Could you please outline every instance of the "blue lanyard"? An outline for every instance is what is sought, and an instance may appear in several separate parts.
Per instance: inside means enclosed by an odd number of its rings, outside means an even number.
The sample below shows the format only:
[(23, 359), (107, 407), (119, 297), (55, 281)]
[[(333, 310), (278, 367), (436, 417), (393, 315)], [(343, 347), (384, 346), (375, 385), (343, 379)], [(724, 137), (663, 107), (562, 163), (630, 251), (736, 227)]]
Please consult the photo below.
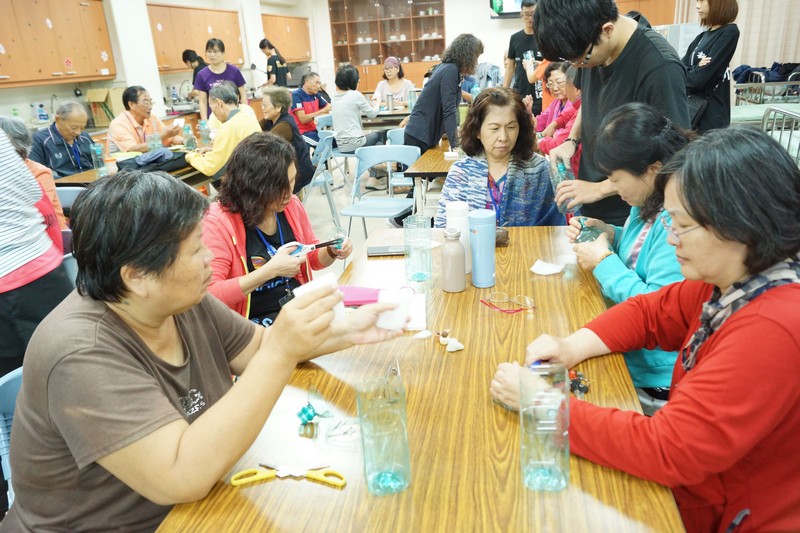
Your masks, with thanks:
[(489, 197), (493, 208), (496, 214), (496, 218), (498, 225), (500, 222), (500, 215), (499, 204), (502, 198), (502, 193), (500, 190), (499, 185), (503, 183), (506, 179), (506, 175), (503, 175), (500, 179), (495, 182), (490, 175), (487, 181), (488, 183)]
[(81, 162), (80, 153), (80, 149), (78, 145), (78, 140), (77, 137), (70, 148), (75, 158), (76, 166), (76, 170), (80, 171), (82, 167)]
[[(259, 227), (255, 227), (256, 232), (259, 237), (269, 253), (270, 257), (274, 257), (277, 253), (277, 249), (267, 241), (266, 237)], [(281, 245), (285, 244), (280, 221), (280, 220), (276, 212), (275, 216), (278, 232)], [(289, 281), (287, 277), (281, 277), (288, 293), (290, 289), (288, 285)]]
[[(55, 126), (55, 123), (51, 127), (58, 135), (61, 139), (67, 149), (69, 150), (68, 155), (75, 169), (79, 172), (82, 170), (80, 154), (79, 142), (80, 136), (75, 139), (72, 146), (69, 145), (61, 134)], [(52, 137), (52, 131), (51, 133), (51, 139)], [(69, 152), (71, 152), (71, 157)]]

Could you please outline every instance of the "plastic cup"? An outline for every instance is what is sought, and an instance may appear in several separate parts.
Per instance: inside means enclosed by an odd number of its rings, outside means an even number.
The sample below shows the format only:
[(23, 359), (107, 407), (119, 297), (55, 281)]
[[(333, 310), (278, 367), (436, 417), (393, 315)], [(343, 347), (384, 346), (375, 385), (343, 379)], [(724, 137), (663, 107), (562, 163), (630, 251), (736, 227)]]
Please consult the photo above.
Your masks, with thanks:
[(405, 261), (406, 276), (409, 281), (422, 282), (431, 278), (432, 274), (431, 229), (430, 217), (413, 215), (404, 219), (403, 224), (404, 231)]

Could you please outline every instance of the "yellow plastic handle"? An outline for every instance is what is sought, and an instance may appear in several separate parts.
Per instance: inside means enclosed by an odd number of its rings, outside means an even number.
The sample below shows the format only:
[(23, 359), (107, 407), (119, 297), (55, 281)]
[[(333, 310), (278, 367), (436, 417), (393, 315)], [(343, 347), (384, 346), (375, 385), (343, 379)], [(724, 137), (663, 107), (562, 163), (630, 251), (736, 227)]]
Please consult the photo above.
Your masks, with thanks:
[(233, 475), (230, 481), (231, 486), (239, 486), (256, 482), (270, 480), (276, 477), (276, 472), (273, 470), (268, 470), (261, 468), (251, 468), (239, 472)]
[(305, 475), (307, 479), (339, 489), (345, 488), (346, 483), (345, 479), (341, 473), (331, 469), (324, 469), (322, 470), (309, 470)]

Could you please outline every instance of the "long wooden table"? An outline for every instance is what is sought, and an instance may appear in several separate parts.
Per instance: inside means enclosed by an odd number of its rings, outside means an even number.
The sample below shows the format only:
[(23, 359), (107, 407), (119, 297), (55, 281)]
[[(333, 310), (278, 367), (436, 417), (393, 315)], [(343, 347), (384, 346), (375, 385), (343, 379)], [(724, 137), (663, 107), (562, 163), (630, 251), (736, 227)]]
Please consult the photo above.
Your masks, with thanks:
[(414, 186), (414, 196), (416, 203), (416, 213), (423, 213), (426, 202), (426, 193), (427, 189), (425, 180), (430, 180), (442, 177), (446, 177), (455, 160), (449, 160), (444, 158), (444, 153), (449, 150), (449, 142), (446, 140), (441, 140), (439, 144), (429, 149), (412, 165), (404, 173), (405, 177), (413, 178)]
[[(487, 387), (499, 362), (524, 359), (526, 345), (540, 333), (568, 334), (604, 310), (603, 300), (592, 277), (577, 267), (562, 227), (510, 228), (510, 247), (497, 249), (497, 285), (491, 289), (468, 287), (464, 293), (447, 294), (439, 290), (438, 252), (434, 249), (434, 276), (427, 284), (427, 326), (433, 332), (446, 328), (465, 345), (465, 350), (450, 354), (433, 338), (418, 340), (409, 334), (381, 345), (359, 347), (319, 358), (297, 368), (259, 438), (232, 471), (252, 467), (287, 454), (324, 453), (330, 465), (345, 475), (348, 485), (340, 491), (303, 480), (275, 480), (236, 489), (220, 481), (203, 501), (175, 506), (158, 531), (405, 531), (566, 531), (680, 531), (684, 528), (669, 489), (571, 456), (569, 488), (559, 493), (534, 492), (524, 488), (519, 463), (519, 416), (493, 404)], [(310, 389), (317, 388), (337, 417), (356, 418), (355, 387), (369, 377), (382, 375), (397, 358), (408, 397), (408, 428), (413, 482), (404, 493), (383, 497), (371, 496), (366, 489), (359, 441), (334, 446), (297, 436), (297, 412), (305, 403)], [(592, 382), (586, 400), (599, 405), (640, 410), (623, 358), (616, 354), (585, 361), (580, 368)], [(405, 285), (403, 260), (358, 258), (347, 268), (341, 283), (385, 287)], [(511, 315), (496, 312), (478, 303), (492, 291), (529, 295), (536, 303), (534, 312)], [(537, 258), (553, 262), (571, 262), (561, 275), (543, 277), (532, 274), (529, 269)], [(367, 244), (394, 244), (402, 241), (402, 230), (385, 230), (374, 233)]]
[[(196, 188), (200, 187), (213, 181), (213, 177), (207, 176), (190, 165), (169, 173), (173, 176)], [(74, 186), (87, 185), (97, 180), (97, 174), (94, 169), (55, 179), (56, 186)]]

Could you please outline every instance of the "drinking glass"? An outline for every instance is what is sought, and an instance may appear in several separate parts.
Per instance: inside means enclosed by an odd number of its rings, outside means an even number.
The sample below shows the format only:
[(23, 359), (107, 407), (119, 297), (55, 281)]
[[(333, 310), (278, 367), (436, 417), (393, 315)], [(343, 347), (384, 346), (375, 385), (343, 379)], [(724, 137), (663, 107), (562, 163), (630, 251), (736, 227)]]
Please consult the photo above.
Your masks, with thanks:
[(406, 276), (409, 281), (422, 282), (431, 278), (432, 272), (431, 229), (431, 222), (429, 217), (417, 215), (411, 215), (403, 220), (405, 252), (405, 262)]

